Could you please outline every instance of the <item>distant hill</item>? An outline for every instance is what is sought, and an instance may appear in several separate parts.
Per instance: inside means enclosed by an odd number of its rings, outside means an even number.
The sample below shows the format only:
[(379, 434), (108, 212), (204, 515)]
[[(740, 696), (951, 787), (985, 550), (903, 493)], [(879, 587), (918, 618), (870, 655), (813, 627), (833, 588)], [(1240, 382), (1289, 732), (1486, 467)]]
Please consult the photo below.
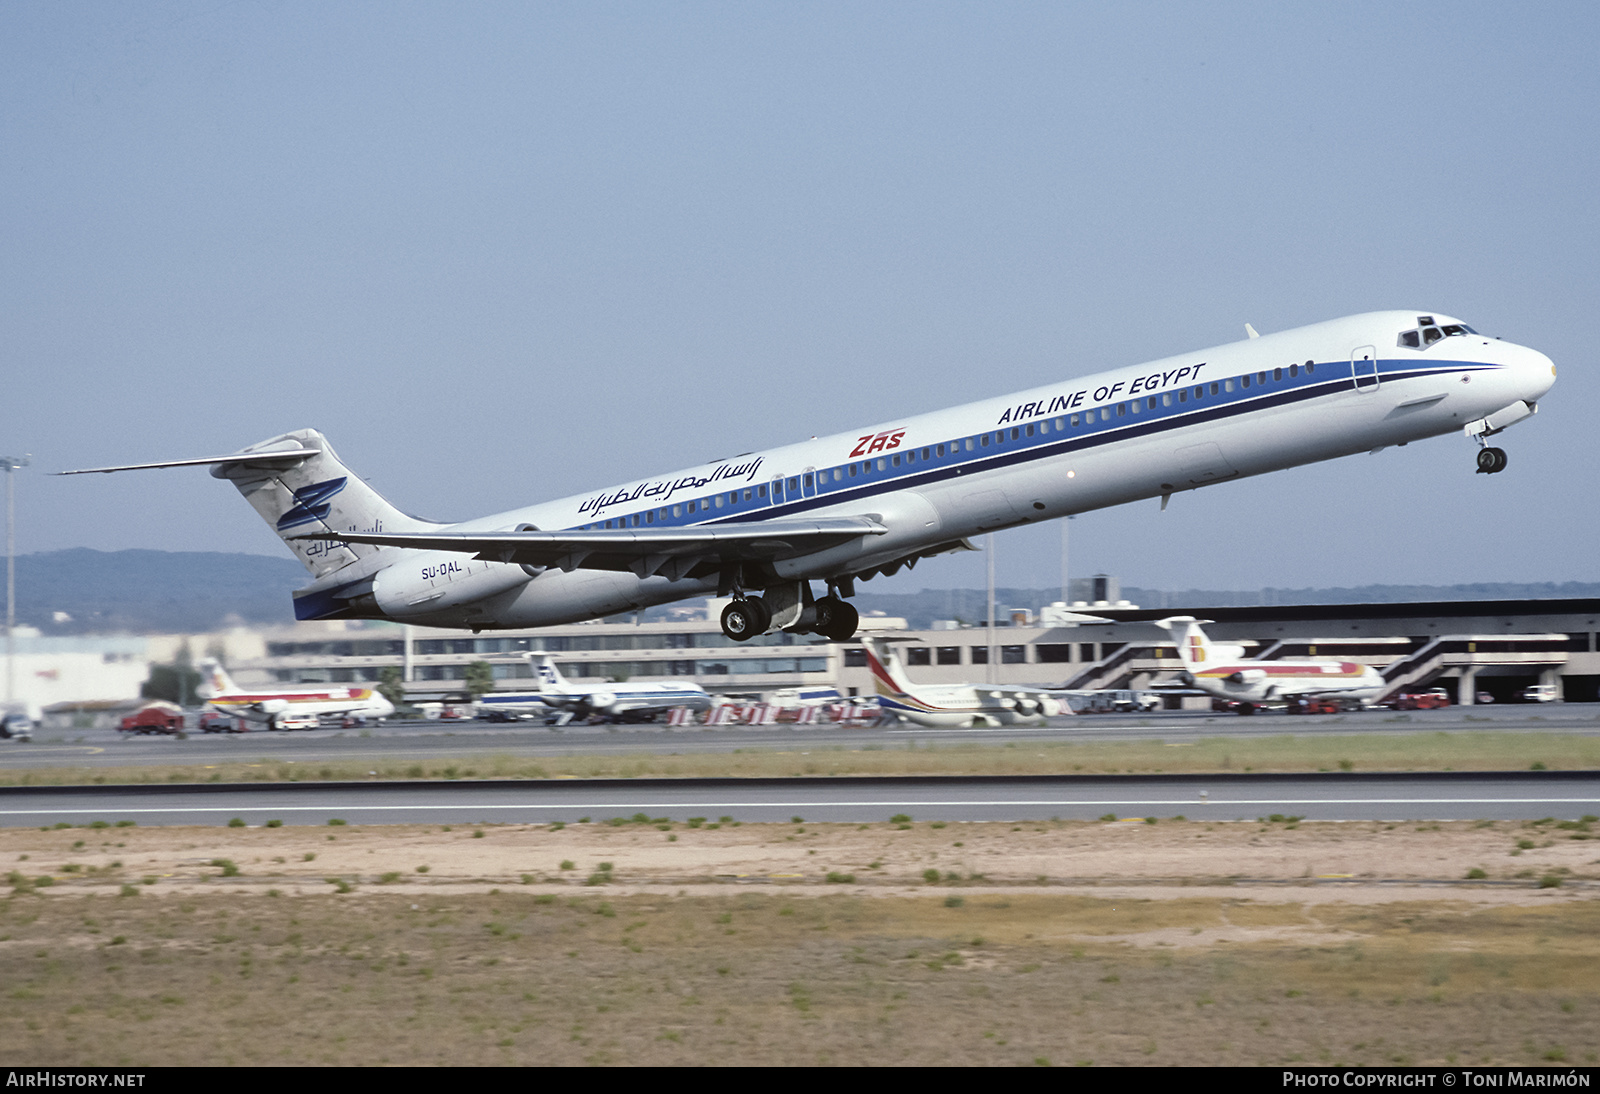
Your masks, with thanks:
[[(82, 548), (17, 556), (16, 563), (16, 614), (18, 623), (36, 627), (47, 634), (109, 633), (199, 633), (237, 624), (279, 624), (293, 622), (292, 590), (308, 583), (309, 575), (295, 559), (246, 554), (136, 550), (109, 552)], [(69, 619), (57, 622), (54, 613), (66, 613)]]
[[(125, 632), (142, 633), (200, 633), (236, 624), (272, 625), (293, 622), (292, 591), (308, 583), (309, 575), (294, 559), (244, 554), (131, 550), (107, 552), (81, 548), (17, 557), (17, 619), (50, 634)], [(1600, 583), (1487, 583), (1449, 586), (1381, 585), (1331, 589), (1191, 590), (1176, 593), (1125, 586), (1120, 596), (1143, 607), (1180, 609), (1281, 604), (1379, 603), (1409, 601), (1600, 597)], [(859, 610), (906, 618), (911, 627), (926, 628), (936, 619), (954, 619), (977, 625), (986, 619), (986, 597), (982, 589), (925, 589), (915, 593), (876, 593), (863, 582), (854, 601)], [(997, 611), (1014, 608), (1038, 609), (1061, 598), (1059, 589), (1004, 588), (997, 590)], [(665, 620), (665, 607), (642, 613), (647, 620)], [(66, 622), (53, 621), (57, 611), (71, 616)]]

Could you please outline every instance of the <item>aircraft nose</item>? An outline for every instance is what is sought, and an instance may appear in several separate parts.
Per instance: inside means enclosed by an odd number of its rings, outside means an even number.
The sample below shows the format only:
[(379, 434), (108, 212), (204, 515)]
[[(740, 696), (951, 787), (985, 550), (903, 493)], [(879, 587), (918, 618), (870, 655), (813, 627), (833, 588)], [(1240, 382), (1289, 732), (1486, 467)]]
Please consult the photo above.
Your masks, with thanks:
[(1525, 349), (1525, 354), (1518, 364), (1519, 379), (1525, 386), (1526, 393), (1523, 397), (1530, 403), (1535, 401), (1550, 389), (1556, 379), (1556, 369), (1552, 360), (1544, 354), (1535, 350)]

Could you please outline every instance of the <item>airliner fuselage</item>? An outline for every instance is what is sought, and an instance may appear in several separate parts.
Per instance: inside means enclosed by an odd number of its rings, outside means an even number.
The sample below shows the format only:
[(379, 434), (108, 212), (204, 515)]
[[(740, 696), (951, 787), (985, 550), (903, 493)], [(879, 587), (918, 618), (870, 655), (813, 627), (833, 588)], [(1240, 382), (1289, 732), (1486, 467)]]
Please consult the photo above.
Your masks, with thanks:
[[(1551, 360), (1533, 349), (1480, 335), (1442, 314), (1379, 312), (1344, 318), (722, 460), (458, 524), (440, 525), (403, 516), (345, 470), (320, 434), (302, 430), (208, 462), (247, 495), (316, 577), (296, 598), (297, 618), (375, 617), (446, 627), (507, 628), (567, 623), (720, 591), (737, 602), (724, 631), (739, 639), (780, 627), (832, 635), (854, 630), (853, 583), (955, 549), (980, 534), (1459, 431), (1479, 440), (1478, 470), (1499, 472), (1506, 458), (1485, 439), (1533, 412), (1555, 378)], [(830, 595), (812, 600), (810, 581), (827, 582)]]

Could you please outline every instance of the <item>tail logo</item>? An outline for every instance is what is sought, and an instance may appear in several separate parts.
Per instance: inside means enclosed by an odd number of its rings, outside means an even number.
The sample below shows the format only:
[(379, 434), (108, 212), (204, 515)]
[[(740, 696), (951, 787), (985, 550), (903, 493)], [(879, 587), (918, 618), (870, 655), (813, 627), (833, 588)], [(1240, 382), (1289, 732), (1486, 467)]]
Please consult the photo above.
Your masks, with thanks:
[(325, 520), (331, 509), (330, 499), (342, 491), (347, 483), (346, 476), (298, 488), (293, 495), (296, 504), (284, 513), (276, 522), (276, 528), (281, 531), (307, 524)]

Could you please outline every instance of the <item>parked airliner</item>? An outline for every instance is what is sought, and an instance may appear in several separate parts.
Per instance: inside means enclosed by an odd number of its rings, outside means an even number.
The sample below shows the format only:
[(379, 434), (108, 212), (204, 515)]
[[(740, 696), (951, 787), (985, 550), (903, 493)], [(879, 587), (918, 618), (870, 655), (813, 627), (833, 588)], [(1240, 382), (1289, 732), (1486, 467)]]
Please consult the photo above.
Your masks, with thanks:
[(269, 728), (277, 728), (282, 720), (298, 716), (316, 717), (339, 714), (361, 717), (383, 718), (395, 713), (392, 703), (380, 693), (366, 688), (329, 685), (293, 688), (244, 689), (236, 685), (220, 663), (208, 659), (201, 664), (201, 682), (199, 692), (211, 708), (221, 713), (267, 723)]
[(1186, 615), (1157, 620), (1155, 624), (1171, 633), (1182, 626), (1182, 636), (1176, 640), (1179, 656), (1185, 667), (1185, 682), (1215, 697), (1229, 701), (1240, 714), (1253, 714), (1260, 703), (1297, 698), (1337, 697), (1363, 703), (1376, 699), (1388, 686), (1378, 670), (1356, 662), (1327, 660), (1244, 660), (1242, 646), (1211, 643), (1200, 626), (1204, 621)]
[(893, 645), (897, 640), (866, 638), (864, 643), (880, 709), (892, 713), (901, 720), (929, 727), (956, 727), (1030, 725), (1044, 726), (1048, 717), (1071, 712), (1063, 701), (1040, 688), (985, 684), (915, 685), (908, 678)]
[(223, 456), (91, 469), (67, 474), (197, 465), (233, 482), (311, 572), (313, 581), (293, 595), (298, 619), (372, 618), (477, 630), (567, 623), (710, 594), (733, 597), (721, 618), (724, 634), (739, 642), (777, 629), (847, 640), (860, 621), (849, 602), (857, 581), (897, 571), (927, 557), (971, 548), (969, 536), (1148, 498), (1160, 498), (1226, 481), (1458, 431), (1478, 443), (1477, 470), (1497, 474), (1507, 460), (1487, 439), (1532, 413), (1555, 379), (1551, 359), (1534, 350), (1485, 336), (1442, 314), (1392, 311), (1342, 318), (1235, 343), (826, 437), (733, 457), (477, 520), (445, 525), (406, 516), (345, 467), (321, 433), (300, 429)]
[(697, 711), (708, 709), (712, 704), (711, 696), (698, 685), (679, 682), (619, 682), (596, 687), (576, 686), (565, 679), (551, 657), (528, 653), (530, 662), (538, 658), (539, 690), (531, 692), (489, 692), (478, 700), (478, 711), (514, 714), (566, 711), (577, 718), (599, 714), (606, 717), (644, 719), (664, 711), (682, 707)]

